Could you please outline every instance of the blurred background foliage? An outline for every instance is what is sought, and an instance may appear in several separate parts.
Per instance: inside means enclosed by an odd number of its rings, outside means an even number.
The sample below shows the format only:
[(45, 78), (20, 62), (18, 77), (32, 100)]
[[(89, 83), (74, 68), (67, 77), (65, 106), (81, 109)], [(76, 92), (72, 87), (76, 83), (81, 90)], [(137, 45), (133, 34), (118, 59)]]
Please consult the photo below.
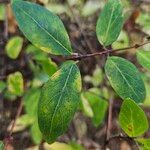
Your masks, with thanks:
[[(83, 82), (83, 89), (79, 108), (66, 134), (60, 137), (57, 142), (51, 145), (44, 143), (37, 123), (37, 107), (42, 85), (48, 80), (51, 75), (57, 71), (62, 60), (57, 58), (50, 58), (50, 55), (40, 50), (27, 41), (19, 30), (13, 15), (9, 4), (0, 3), (0, 129), (0, 140), (3, 140), (8, 134), (12, 125), (12, 121), (15, 117), (20, 101), (23, 101), (23, 110), (21, 115), (17, 119), (15, 127), (13, 131), (14, 141), (8, 145), (10, 150), (24, 150), (37, 150), (42, 148), (46, 150), (67, 150), (100, 149), (105, 138), (106, 123), (108, 106), (108, 100), (112, 94), (115, 101), (113, 115), (113, 134), (120, 133), (120, 130), (118, 126), (117, 116), (121, 102), (119, 98), (110, 87), (103, 70), (103, 65), (105, 61), (105, 57), (96, 59), (90, 58), (78, 64), (80, 65)], [(73, 49), (78, 53), (91, 53), (100, 50), (101, 46), (97, 41), (95, 33), (95, 29), (96, 21), (101, 10), (106, 2), (106, 0), (29, 0), (44, 6), (49, 10), (60, 16), (69, 34)], [(117, 41), (111, 47), (115, 49), (126, 47), (138, 43), (142, 43), (149, 37), (150, 31), (150, 3), (146, 0), (121, 0), (124, 7), (125, 19), (124, 17), (125, 24), (121, 33)], [(143, 107), (150, 121), (150, 71), (141, 67), (137, 61), (137, 60), (141, 61), (135, 49), (134, 49), (125, 54), (121, 52), (120, 55), (132, 61), (140, 70), (146, 86), (147, 94)], [(141, 49), (148, 51), (150, 47), (147, 45)], [(150, 138), (150, 132), (146, 132), (145, 136)], [(3, 146), (0, 142), (0, 149)]]

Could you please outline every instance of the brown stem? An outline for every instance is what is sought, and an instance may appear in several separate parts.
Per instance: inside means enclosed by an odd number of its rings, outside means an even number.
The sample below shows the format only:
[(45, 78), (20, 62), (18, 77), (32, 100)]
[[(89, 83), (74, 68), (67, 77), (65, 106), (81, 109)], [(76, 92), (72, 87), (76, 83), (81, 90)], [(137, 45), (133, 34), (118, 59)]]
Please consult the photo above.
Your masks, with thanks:
[(145, 45), (150, 43), (150, 41), (140, 44), (136, 44), (130, 47), (128, 47), (117, 49), (113, 49), (109, 50), (107, 49), (103, 49), (103, 51), (89, 54), (81, 55), (79, 54), (75, 56), (76, 55), (71, 56), (70, 58), (70, 56), (65, 58), (67, 60), (81, 60), (91, 57), (99, 56), (110, 53), (113, 53), (121, 51), (129, 50), (135, 48), (137, 49), (138, 48)]
[(106, 131), (106, 141), (108, 141), (110, 137), (112, 126), (112, 114), (113, 104), (113, 100), (114, 99), (110, 98), (109, 103), (108, 115), (108, 119)]
[(10, 3), (10, 0), (0, 0), (0, 5), (1, 3), (6, 4)]
[(17, 111), (17, 113), (13, 122), (9, 133), (8, 138), (6, 138), (5, 142), (6, 140), (4, 150), (7, 150), (7, 145), (8, 147), (9, 142), (12, 138), (13, 129), (14, 129), (16, 122), (22, 111), (23, 105), (22, 99), (19, 106), (19, 107)]

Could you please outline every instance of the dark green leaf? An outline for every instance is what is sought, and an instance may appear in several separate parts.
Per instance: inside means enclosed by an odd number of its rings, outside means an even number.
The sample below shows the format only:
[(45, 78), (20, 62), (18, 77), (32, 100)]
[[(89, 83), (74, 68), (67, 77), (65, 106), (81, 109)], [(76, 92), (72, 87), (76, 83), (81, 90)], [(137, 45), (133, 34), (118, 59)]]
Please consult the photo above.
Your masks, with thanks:
[(70, 43), (69, 38), (63, 24), (59, 18), (55, 15), (46, 9), (39, 5), (24, 1), (20, 0), (14, 0), (12, 4), (13, 11), (19, 26), (20, 30), (22, 31), (29, 41), (33, 43), (34, 45), (47, 52), (58, 55), (70, 55), (72, 50), (71, 47)]
[(138, 52), (137, 50), (137, 57), (138, 61), (144, 68), (149, 69), (150, 69), (150, 51), (139, 50)]
[(128, 136), (132, 137), (136, 137), (141, 135), (148, 130), (148, 121), (146, 116), (144, 112), (133, 100), (127, 99), (125, 101), (124, 99), (122, 106), (121, 105), (121, 110), (119, 116), (119, 123), (122, 129), (125, 131)]
[(119, 96), (123, 99), (127, 99), (128, 98), (132, 99), (136, 102), (138, 103), (143, 102), (143, 101), (145, 98), (145, 87), (142, 79), (139, 72), (135, 66), (130, 62), (125, 59), (119, 57), (113, 56), (114, 57), (109, 57), (106, 63), (105, 67), (105, 71), (107, 76), (109, 80), (111, 85)]
[(56, 72), (49, 80), (44, 86), (42, 89), (40, 101), (39, 100), (38, 114), (39, 126), (45, 140), (49, 143), (51, 143), (55, 141), (57, 137), (64, 133), (67, 129), (68, 125), (72, 118), (78, 106), (79, 101), (80, 99), (79, 94), (81, 90), (81, 81), (80, 72), (78, 68), (75, 63), (76, 62), (70, 61), (69, 61), (62, 65), (61, 69)]
[(100, 14), (97, 24), (96, 29), (96, 31), (99, 42), (105, 46), (111, 45), (114, 41), (116, 41), (119, 35), (123, 25), (123, 17), (122, 12), (123, 10), (122, 5), (121, 5), (119, 0), (108, 0), (107, 4), (105, 6)]

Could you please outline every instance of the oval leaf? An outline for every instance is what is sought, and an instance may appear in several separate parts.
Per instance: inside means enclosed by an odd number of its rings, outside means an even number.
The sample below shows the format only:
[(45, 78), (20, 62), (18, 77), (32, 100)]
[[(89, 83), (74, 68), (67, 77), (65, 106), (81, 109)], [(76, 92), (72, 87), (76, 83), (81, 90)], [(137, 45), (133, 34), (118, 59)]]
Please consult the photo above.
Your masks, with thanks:
[(139, 50), (138, 52), (137, 50), (137, 57), (138, 61), (144, 68), (149, 69), (150, 69), (150, 51)]
[(133, 100), (128, 99), (124, 101), (121, 107), (121, 110), (119, 116), (119, 121), (121, 128), (125, 131), (128, 136), (132, 137), (136, 137), (141, 135), (148, 130), (148, 121), (146, 116), (144, 112)]
[(30, 42), (31, 42), (36, 46), (45, 51), (56, 55), (70, 55), (72, 50), (71, 47), (68, 35), (63, 24), (59, 18), (55, 15), (46, 9), (39, 5), (28, 2), (18, 0), (14, 0), (12, 4), (13, 11), (17, 21), (20, 29), (24, 34)]
[(8, 57), (13, 58), (11, 59), (16, 59), (18, 56), (22, 48), (23, 43), (23, 39), (21, 37), (17, 36), (12, 38), (8, 41), (8, 42), (6, 46), (6, 50)]
[(139, 72), (135, 66), (130, 62), (125, 59), (119, 57), (113, 56), (114, 57), (109, 57), (105, 65), (105, 71), (107, 76), (109, 80), (111, 85), (119, 96), (123, 99), (127, 99), (128, 98), (132, 99), (136, 102), (138, 103), (143, 102), (143, 101), (145, 98), (145, 87), (142, 79)]
[(123, 24), (123, 17), (122, 13), (123, 9), (121, 4), (119, 0), (109, 0), (105, 6), (100, 14), (97, 24), (96, 29), (96, 31), (99, 42), (105, 46), (111, 45), (114, 41), (116, 41), (121, 31)]
[(55, 141), (57, 137), (64, 133), (67, 129), (68, 125), (72, 118), (77, 108), (79, 101), (79, 96), (81, 89), (81, 81), (80, 72), (78, 68), (75, 63), (76, 62), (70, 61), (69, 61), (62, 65), (61, 69), (56, 72), (49, 80), (45, 85), (42, 90), (41, 94), (41, 98), (39, 102), (38, 112), (38, 116), (39, 126), (45, 140), (49, 143), (51, 143)]
[(92, 118), (93, 125), (96, 127), (98, 127), (104, 120), (108, 106), (108, 102), (99, 97), (99, 95), (98, 95), (93, 92), (87, 91), (89, 92), (85, 92), (84, 95), (87, 100), (89, 103), (92, 109), (94, 114)]
[(17, 96), (21, 96), (22, 95), (24, 91), (23, 78), (22, 74), (20, 72), (16, 72), (11, 74), (8, 76), (7, 82), (8, 86), (8, 91), (12, 94), (16, 95)]

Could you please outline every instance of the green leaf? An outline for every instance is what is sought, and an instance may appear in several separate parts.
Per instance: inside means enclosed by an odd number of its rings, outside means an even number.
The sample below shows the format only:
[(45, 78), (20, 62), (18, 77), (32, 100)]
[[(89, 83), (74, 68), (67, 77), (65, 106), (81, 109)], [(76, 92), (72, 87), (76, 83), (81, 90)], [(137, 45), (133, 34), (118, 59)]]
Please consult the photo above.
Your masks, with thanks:
[(45, 140), (49, 143), (51, 143), (55, 141), (57, 137), (64, 133), (65, 132), (67, 128), (69, 123), (73, 117), (74, 114), (78, 106), (79, 100), (80, 100), (81, 82), (80, 72), (78, 68), (75, 63), (76, 62), (70, 61), (68, 61), (62, 65), (61, 69), (56, 72), (49, 80), (44, 86), (42, 89), (41, 96), (38, 107), (38, 116), (39, 126)]
[(20, 30), (22, 31), (29, 41), (42, 50), (57, 55), (69, 55), (72, 53), (72, 49), (70, 43), (69, 38), (66, 31), (64, 26), (60, 19), (55, 15), (46, 9), (39, 5), (33, 3), (22, 1), (14, 0), (12, 4), (13, 11), (19, 26)]
[(87, 75), (87, 76), (84, 77), (84, 81), (87, 82), (92, 83), (94, 86), (95, 87), (99, 86), (100, 84), (103, 80), (103, 74), (102, 69), (100, 69), (97, 65), (94, 71), (92, 76)]
[(67, 16), (69, 12), (70, 14), (69, 10), (70, 11), (68, 7), (66, 6), (68, 5), (60, 4), (56, 2), (57, 3), (50, 3), (47, 5), (46, 6), (47, 9), (56, 14), (60, 14), (67, 13)]
[[(42, 51), (36, 47), (32, 45), (28, 45), (26, 49), (27, 54), (31, 55), (31, 58), (36, 61), (37, 64), (42, 68), (43, 72), (44, 72), (50, 76), (55, 73), (58, 69), (58, 68), (55, 62), (54, 62), (49, 58), (48, 54)], [(39, 74), (39, 69), (35, 74), (37, 75), (38, 72)], [(34, 67), (33, 67), (34, 69), (36, 68)]]
[[(112, 48), (115, 49), (119, 49), (124, 47), (128, 47), (129, 45), (129, 39), (128, 35), (125, 31), (121, 31), (121, 32), (117, 40), (118, 41), (116, 41), (112, 44)], [(122, 50), (122, 52), (123, 52), (123, 51)]]
[(111, 45), (114, 41), (116, 41), (121, 31), (123, 24), (123, 17), (122, 13), (123, 9), (121, 4), (119, 0), (109, 0), (106, 4), (101, 13), (100, 14), (97, 24), (96, 29), (96, 31), (99, 42), (105, 46)]
[(42, 140), (42, 135), (39, 128), (38, 123), (38, 121), (36, 120), (33, 125), (32, 125), (30, 130), (32, 139), (35, 144), (40, 144)]
[(101, 2), (100, 1), (96, 1), (90, 0), (91, 1), (87, 1), (84, 6), (82, 10), (82, 16), (87, 17), (93, 15), (99, 8), (100, 10)]
[(45, 150), (74, 150), (71, 146), (65, 143), (56, 142), (54, 143), (50, 145), (49, 145), (46, 143), (42, 144), (45, 146), (43, 146)]
[(9, 57), (13, 59), (16, 59), (19, 55), (20, 52), (22, 48), (23, 43), (23, 39), (21, 37), (17, 36), (16, 37), (12, 37), (8, 42), (6, 46), (6, 52), (8, 56)]
[(140, 64), (145, 68), (150, 70), (150, 51), (138, 50), (137, 53), (137, 59)]
[(4, 92), (3, 91), (6, 87), (6, 83), (2, 81), (0, 81), (0, 93)]
[(12, 94), (16, 95), (17, 96), (21, 96), (22, 95), (24, 91), (23, 78), (22, 74), (19, 72), (14, 72), (16, 73), (9, 74), (7, 81), (8, 87), (8, 91)]
[(72, 148), (72, 150), (84, 150), (83, 146), (77, 143), (73, 142), (69, 143), (69, 144)]
[(57, 70), (57, 65), (49, 58), (46, 59), (38, 61), (41, 65), (43, 69), (43, 71), (49, 75), (50, 76), (54, 74), (58, 69)]
[(5, 12), (6, 14), (5, 5), (4, 4), (0, 4), (0, 20), (5, 20)]
[(148, 125), (148, 121), (146, 116), (144, 112), (133, 100), (127, 99), (125, 101), (124, 99), (123, 105), (122, 103), (121, 110), (119, 116), (119, 123), (121, 127), (125, 132), (128, 136), (133, 137), (141, 136), (143, 133), (147, 131), (149, 126)]
[(81, 100), (82, 102), (81, 107), (84, 113), (87, 117), (91, 117), (92, 118), (94, 116), (93, 111), (87, 99), (85, 98), (83, 94), (81, 96)]
[(25, 110), (28, 115), (34, 118), (38, 117), (37, 116), (37, 112), (38, 102), (40, 97), (41, 91), (40, 89), (31, 89), (29, 90), (25, 93), (25, 94), (23, 98), (25, 107)]
[(4, 150), (4, 145), (2, 141), (0, 141), (0, 150)]
[[(17, 132), (22, 131), (29, 126), (33, 124), (34, 120), (32, 117), (27, 114), (23, 115), (18, 118), (17, 118), (15, 126), (13, 130), (13, 133)], [(10, 126), (8, 128), (9, 132), (11, 130), (12, 124), (10, 124)]]
[(97, 95), (95, 93), (89, 92), (85, 92), (84, 95), (85, 97), (88, 101), (92, 109), (94, 114), (92, 118), (92, 123), (93, 121), (94, 126), (98, 127), (103, 121), (105, 117), (108, 106), (108, 102), (102, 99)]
[(150, 148), (150, 139), (145, 139), (141, 138), (143, 139), (137, 139), (136, 141), (142, 145), (142, 150), (149, 150)]
[(118, 57), (114, 56), (108, 58), (106, 63), (105, 66), (105, 71), (107, 76), (109, 80), (111, 85), (116, 92), (122, 99), (126, 99), (128, 98), (132, 99), (136, 102), (139, 103), (144, 101), (146, 93), (145, 91), (145, 87), (142, 79), (139, 72), (135, 66), (130, 62), (123, 58)]
[(73, 142), (68, 144), (64, 143), (56, 142), (50, 145), (46, 143), (43, 144), (44, 149), (47, 150), (84, 150), (84, 148), (80, 145), (76, 143)]

